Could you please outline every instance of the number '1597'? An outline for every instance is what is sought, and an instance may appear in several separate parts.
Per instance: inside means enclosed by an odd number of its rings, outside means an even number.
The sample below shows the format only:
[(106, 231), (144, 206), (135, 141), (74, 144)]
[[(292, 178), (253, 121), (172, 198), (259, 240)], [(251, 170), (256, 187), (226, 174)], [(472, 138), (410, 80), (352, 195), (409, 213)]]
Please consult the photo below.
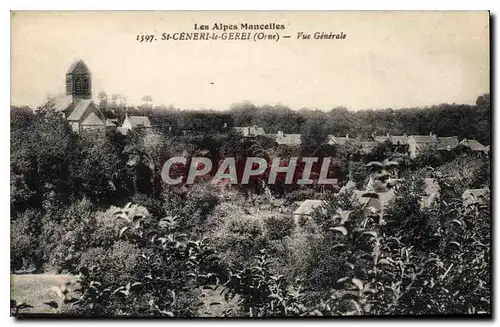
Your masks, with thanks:
[(137, 41), (142, 43), (145, 42), (150, 42), (156, 41), (156, 39), (155, 35), (151, 34), (152, 35), (142, 34), (138, 34), (136, 38)]

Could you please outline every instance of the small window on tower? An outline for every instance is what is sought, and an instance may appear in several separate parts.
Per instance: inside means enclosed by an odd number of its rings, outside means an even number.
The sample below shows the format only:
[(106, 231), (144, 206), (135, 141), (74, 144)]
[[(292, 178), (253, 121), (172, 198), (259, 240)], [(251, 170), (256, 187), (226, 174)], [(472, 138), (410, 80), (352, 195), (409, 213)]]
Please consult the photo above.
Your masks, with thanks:
[(75, 83), (75, 91), (77, 94), (81, 94), (82, 90), (82, 79), (80, 78), (76, 78)]
[(89, 92), (89, 82), (88, 78), (83, 78), (83, 92), (84, 94), (88, 94)]

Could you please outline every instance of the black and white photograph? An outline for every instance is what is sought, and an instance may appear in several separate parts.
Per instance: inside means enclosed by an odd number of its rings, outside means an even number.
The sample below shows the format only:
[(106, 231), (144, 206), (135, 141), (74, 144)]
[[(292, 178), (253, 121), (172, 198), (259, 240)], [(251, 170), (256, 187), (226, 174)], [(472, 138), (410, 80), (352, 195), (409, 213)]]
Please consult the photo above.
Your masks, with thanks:
[(492, 190), (491, 30), (492, 18), (487, 8), (469, 11), (10, 11), (10, 315), (16, 319), (77, 318), (230, 318), (453, 317), (492, 318), (492, 216), (490, 195)]

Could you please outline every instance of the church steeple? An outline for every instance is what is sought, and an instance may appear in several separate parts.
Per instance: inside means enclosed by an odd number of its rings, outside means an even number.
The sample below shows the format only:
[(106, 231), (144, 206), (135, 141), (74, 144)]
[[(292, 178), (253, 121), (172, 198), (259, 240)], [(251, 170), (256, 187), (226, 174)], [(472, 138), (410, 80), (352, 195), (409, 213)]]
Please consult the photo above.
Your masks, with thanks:
[(86, 65), (83, 60), (79, 60), (74, 62), (70, 67), (66, 75), (66, 95), (72, 95), (73, 100), (80, 99), (91, 99), (91, 73)]

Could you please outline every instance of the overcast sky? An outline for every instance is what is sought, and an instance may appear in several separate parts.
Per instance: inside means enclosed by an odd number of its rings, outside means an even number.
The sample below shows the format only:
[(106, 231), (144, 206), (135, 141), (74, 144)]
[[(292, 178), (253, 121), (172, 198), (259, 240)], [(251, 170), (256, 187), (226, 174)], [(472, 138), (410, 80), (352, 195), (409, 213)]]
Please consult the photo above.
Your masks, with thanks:
[[(356, 109), (420, 106), (444, 103), (475, 103), (477, 96), (489, 92), (489, 19), (487, 12), (321, 12), (227, 12), (223, 13), (203, 12), (16, 12), (12, 17), (11, 64), (11, 102), (15, 105), (39, 105), (47, 95), (64, 93), (66, 71), (75, 59), (84, 59), (92, 73), (94, 99), (100, 91), (126, 95), (128, 104), (140, 104), (141, 95), (151, 94), (154, 104), (172, 105), (184, 109), (225, 109), (235, 102), (250, 101), (256, 104), (283, 104), (295, 109), (306, 107), (326, 110), (338, 106)], [(150, 44), (137, 43), (136, 34), (153, 33), (160, 37), (163, 32), (192, 32), (194, 23), (212, 25), (216, 22), (231, 24), (249, 23), (256, 24), (273, 22), (286, 25), (282, 35), (291, 35), (292, 39), (283, 39), (279, 41), (160, 41)], [(297, 32), (313, 33), (317, 31), (347, 34), (347, 40), (295, 40)]]

